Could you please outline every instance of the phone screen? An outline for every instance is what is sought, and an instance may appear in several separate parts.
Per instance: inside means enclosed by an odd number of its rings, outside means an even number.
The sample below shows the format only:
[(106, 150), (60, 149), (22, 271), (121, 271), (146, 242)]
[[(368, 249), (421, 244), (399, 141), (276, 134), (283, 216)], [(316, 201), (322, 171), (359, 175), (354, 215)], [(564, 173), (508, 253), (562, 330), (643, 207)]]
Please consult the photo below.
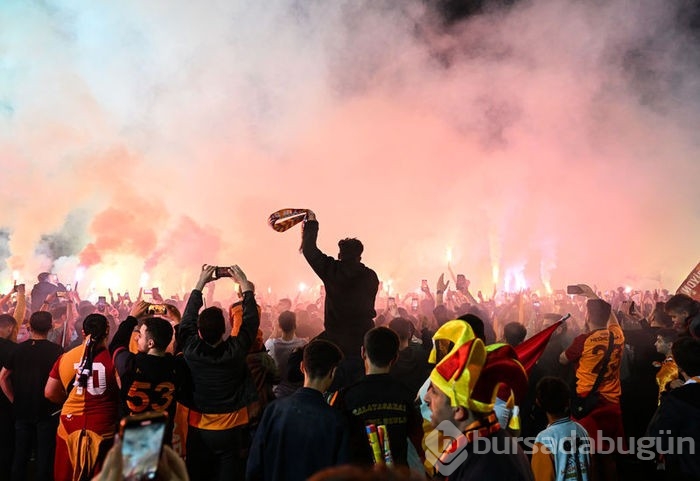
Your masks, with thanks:
[(123, 478), (128, 481), (135, 481), (152, 480), (156, 478), (158, 465), (166, 426), (165, 417), (154, 419), (145, 419), (138, 421), (127, 421), (123, 429), (122, 436)]

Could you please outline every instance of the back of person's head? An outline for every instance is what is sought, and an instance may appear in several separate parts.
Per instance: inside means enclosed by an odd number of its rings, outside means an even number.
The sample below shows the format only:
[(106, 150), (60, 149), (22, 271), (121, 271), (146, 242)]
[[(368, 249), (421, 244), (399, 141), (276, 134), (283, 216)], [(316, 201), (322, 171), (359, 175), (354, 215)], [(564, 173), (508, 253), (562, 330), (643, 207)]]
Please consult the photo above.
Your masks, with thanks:
[(403, 342), (411, 339), (414, 329), (413, 324), (407, 319), (400, 317), (398, 317), (391, 320), (388, 325), (389, 329), (395, 332), (401, 342)]
[(672, 343), (676, 341), (680, 333), (676, 330), (671, 328), (661, 328), (656, 333), (657, 337), (661, 338), (667, 343)]
[(287, 310), (291, 310), (292, 306), (292, 301), (288, 298), (280, 298), (278, 302), (278, 309), (282, 311)]
[(280, 328), (283, 332), (288, 334), (294, 332), (296, 328), (296, 314), (291, 311), (288, 310), (281, 312), (278, 318), (278, 323)]
[(45, 282), (49, 280), (50, 274), (49, 272), (43, 272), (38, 274), (37, 279), (40, 282)]
[(342, 359), (343, 355), (339, 348), (333, 343), (329, 341), (320, 339), (315, 339), (307, 344), (304, 349), (303, 356), (303, 360), (304, 370), (309, 378), (314, 379), (320, 379), (326, 377), (339, 363)]
[(399, 337), (393, 330), (387, 327), (382, 326), (370, 329), (365, 335), (363, 345), (365, 353), (371, 363), (380, 368), (385, 368), (389, 366), (392, 361), (396, 358), (399, 348)]
[(77, 311), (78, 309), (78, 315), (83, 318), (84, 318), (91, 314), (95, 311), (95, 306), (91, 303), (88, 301), (81, 301), (78, 306)]
[(611, 311), (611, 305), (607, 302), (601, 299), (589, 299), (586, 305), (587, 307), (588, 319), (591, 324), (596, 327), (605, 327), (610, 317)]
[(423, 481), (425, 477), (405, 466), (392, 466), (388, 467), (383, 464), (370, 467), (364, 467), (349, 465), (335, 466), (323, 469), (315, 473), (313, 476), (309, 477), (307, 481)]
[(700, 340), (689, 337), (680, 337), (673, 343), (672, 350), (673, 357), (677, 365), (681, 369), (690, 377), (692, 377), (700, 375)]
[(33, 332), (40, 334), (46, 334), (50, 331), (53, 326), (53, 320), (51, 312), (42, 311), (38, 311), (33, 313), (30, 317), (30, 326)]
[(510, 322), (504, 326), (504, 338), (507, 344), (512, 346), (516, 346), (523, 342), (527, 334), (527, 330), (524, 325), (518, 322)]
[(67, 315), (67, 305), (65, 304), (60, 304), (55, 307), (50, 310), (50, 311), (52, 318), (58, 320)]
[(433, 309), (433, 315), (437, 322), (438, 326), (441, 326), (448, 321), (452, 319), (452, 314), (447, 308), (444, 304), (440, 304)]
[(338, 241), (339, 251), (339, 260), (355, 261), (359, 261), (363, 252), (364, 247), (362, 243), (358, 239), (354, 238), (346, 238)]
[(179, 309), (176, 304), (176, 300), (167, 300), (165, 303), (168, 314), (178, 325), (181, 321), (181, 313)]
[(547, 413), (556, 416), (564, 416), (568, 414), (569, 410), (571, 393), (569, 388), (565, 382), (559, 378), (551, 376), (545, 376), (537, 383), (536, 390), (536, 400), (540, 407)]
[(473, 314), (464, 314), (457, 319), (467, 322), (470, 326), (476, 338), (480, 339), (485, 343), (485, 330), (483, 321), (480, 318)]
[(14, 327), (17, 323), (13, 316), (9, 314), (0, 314), (0, 328)]
[(656, 302), (651, 316), (655, 324), (660, 326), (669, 327), (669, 328), (673, 326), (673, 321), (669, 314), (666, 311), (666, 302)]
[(96, 342), (103, 340), (107, 337), (108, 327), (108, 323), (107, 319), (103, 314), (94, 313), (87, 316), (84, 320), (82, 325), (82, 329), (85, 335), (86, 336), (90, 335), (92, 340)]
[(146, 327), (146, 331), (154, 343), (154, 348), (160, 351), (165, 351), (172, 340), (174, 329), (169, 321), (160, 317), (147, 317), (143, 322)]
[(215, 307), (210, 307), (205, 309), (200, 313), (198, 321), (198, 328), (202, 338), (207, 344), (214, 345), (220, 342), (225, 331), (225, 320), (222, 309)]
[(700, 303), (699, 303), (689, 296), (685, 294), (676, 294), (667, 300), (665, 307), (666, 313), (685, 313), (687, 318), (693, 316), (700, 312)]

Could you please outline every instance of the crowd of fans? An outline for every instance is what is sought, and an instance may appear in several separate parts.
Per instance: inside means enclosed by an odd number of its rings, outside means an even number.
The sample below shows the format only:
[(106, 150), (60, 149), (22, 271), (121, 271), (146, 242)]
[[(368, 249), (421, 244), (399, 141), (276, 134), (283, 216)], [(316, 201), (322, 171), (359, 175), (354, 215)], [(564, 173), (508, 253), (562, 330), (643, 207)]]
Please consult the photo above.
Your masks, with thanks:
[[(385, 479), (617, 479), (700, 479), (700, 456), (672, 447), (676, 439), (700, 440), (700, 303), (685, 295), (617, 288), (605, 291), (578, 284), (573, 295), (562, 289), (541, 295), (532, 292), (473, 294), (465, 275), (422, 282), (420, 290), (401, 295), (385, 290), (373, 270), (361, 263), (363, 245), (356, 239), (341, 239), (337, 260), (317, 248), (318, 222), (310, 211), (304, 224), (302, 252), (324, 286), (318, 299), (271, 299), (256, 295), (254, 285), (240, 267), (203, 266), (193, 290), (185, 299), (164, 296), (156, 289), (135, 298), (110, 292), (93, 305), (49, 273), (41, 273), (30, 294), (20, 284), (0, 300), (0, 479), (25, 480), (125, 479), (119, 432), (120, 418), (154, 412), (167, 412), (167, 425), (158, 473), (160, 479), (224, 480)], [(227, 283), (234, 299), (225, 306), (213, 301), (213, 285)], [(649, 456), (639, 456), (631, 447), (644, 436), (656, 439)], [(603, 439), (619, 440), (610, 451), (595, 450)], [(493, 449), (479, 451), (479, 440), (489, 440)]]

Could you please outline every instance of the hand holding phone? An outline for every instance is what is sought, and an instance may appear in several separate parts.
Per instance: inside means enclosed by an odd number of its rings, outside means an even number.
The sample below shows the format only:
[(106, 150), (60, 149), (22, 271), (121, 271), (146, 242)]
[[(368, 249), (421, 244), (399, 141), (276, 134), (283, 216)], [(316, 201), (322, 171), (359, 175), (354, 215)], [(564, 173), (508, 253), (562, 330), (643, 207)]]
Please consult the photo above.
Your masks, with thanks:
[(580, 286), (576, 285), (568, 285), (566, 291), (568, 295), (581, 295), (583, 294), (583, 290)]
[(147, 481), (156, 479), (167, 422), (167, 414), (152, 412), (141, 415), (129, 416), (122, 419), (120, 425), (122, 464), (122, 473), (124, 480), (133, 481)]

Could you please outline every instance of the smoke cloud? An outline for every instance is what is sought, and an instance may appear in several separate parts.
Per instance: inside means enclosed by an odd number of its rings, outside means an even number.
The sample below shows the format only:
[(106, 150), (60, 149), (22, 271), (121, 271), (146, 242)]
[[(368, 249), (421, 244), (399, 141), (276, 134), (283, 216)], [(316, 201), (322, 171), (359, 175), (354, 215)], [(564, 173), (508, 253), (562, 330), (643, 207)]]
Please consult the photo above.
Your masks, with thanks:
[(334, 256), (340, 237), (359, 237), (365, 245), (364, 261), (401, 290), (416, 289), (422, 278), (433, 279), (446, 270), (446, 249), (451, 250), (453, 270), (465, 273), (479, 289), (524, 283), (538, 290), (582, 281), (608, 288), (626, 284), (645, 288), (676, 287), (698, 261), (699, 213), (697, 199), (700, 109), (699, 36), (690, 24), (698, 9), (693, 1), (639, 0), (580, 2), (569, 0), (522, 0), (507, 8), (492, 8), (448, 26), (429, 3), (418, 0), (296, 1), (140, 1), (100, 2), (53, 0), (0, 3), (0, 159), (3, 170), (0, 252), (5, 260), (0, 284), (9, 286), (15, 269), (30, 283), (39, 271), (53, 269), (68, 283), (85, 266), (84, 290), (136, 288), (143, 272), (166, 293), (192, 288), (202, 264), (240, 264), (259, 287), (290, 296), (300, 282), (316, 286), (319, 282), (298, 252), (299, 228), (280, 234), (265, 225), (268, 214), (283, 207), (311, 208), (320, 221), (319, 247)]

